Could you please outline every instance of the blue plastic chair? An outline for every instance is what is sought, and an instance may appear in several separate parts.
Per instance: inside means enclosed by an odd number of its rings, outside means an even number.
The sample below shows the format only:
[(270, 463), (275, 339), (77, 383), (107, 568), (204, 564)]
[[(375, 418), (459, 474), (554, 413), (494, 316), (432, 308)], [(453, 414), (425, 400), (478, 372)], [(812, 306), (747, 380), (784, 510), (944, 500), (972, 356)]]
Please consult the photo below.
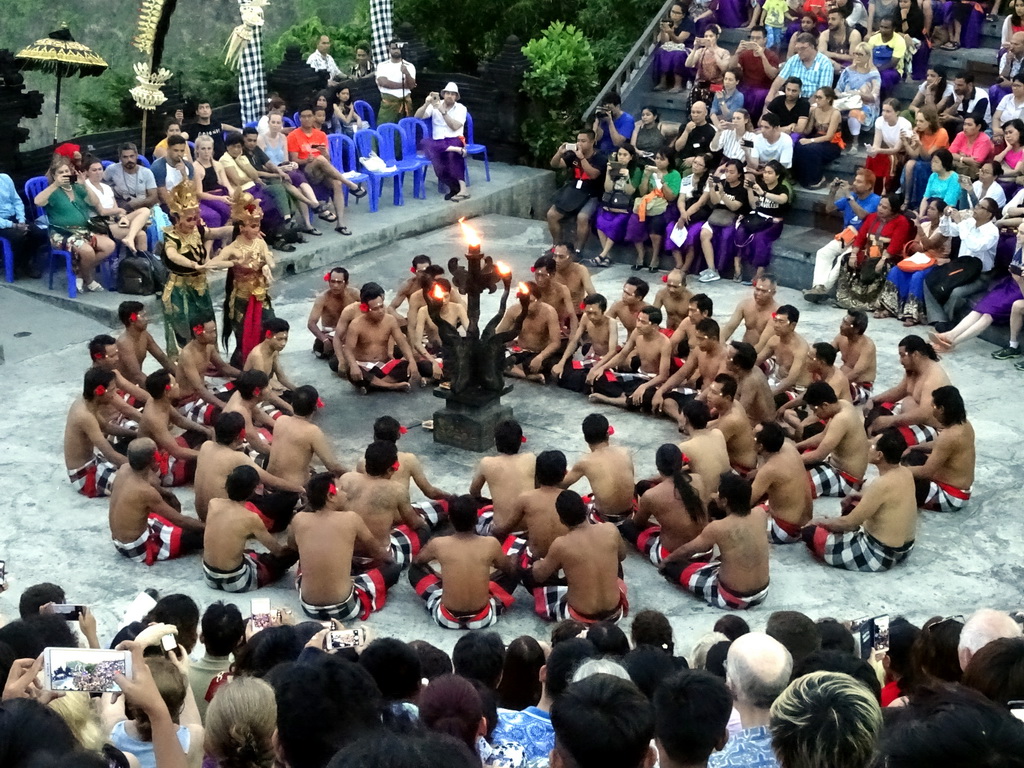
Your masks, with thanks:
[(404, 203), (403, 185), (405, 171), (398, 169), (394, 153), (394, 140), (384, 141), (380, 133), (373, 129), (366, 129), (355, 132), (355, 144), (358, 157), (368, 157), (375, 147), (378, 154), (388, 167), (394, 166), (395, 170), (380, 172), (363, 171), (369, 176), (369, 188), (370, 212), (378, 211), (384, 178), (392, 177), (394, 181), (393, 204), (401, 207)]
[(371, 105), (365, 101), (361, 100), (357, 100), (353, 102), (353, 108), (362, 120), (368, 123), (371, 129), (377, 129), (376, 115)]
[(282, 116), (282, 126), (289, 128), (295, 128), (297, 125), (297, 120), (293, 120), (293, 119), (286, 116)]
[(401, 148), (402, 156), (395, 164), (400, 171), (413, 174), (413, 186), (414, 198), (426, 199), (425, 184), (426, 168), (430, 166), (430, 161), (417, 156), (414, 143), (407, 150), (407, 135), (397, 123), (387, 123), (379, 126), (378, 131), (384, 141), (389, 142), (392, 150), (396, 144)]
[(143, 155), (139, 154), (137, 157), (138, 164), (143, 166), (147, 168), (151, 168), (151, 163), (149, 159)]
[[(77, 291), (72, 254), (68, 251), (56, 249), (51, 245), (47, 268), (48, 276), (48, 289), (53, 291), (53, 286), (55, 263), (58, 258), (63, 258), (66, 267), (67, 287), (69, 298), (77, 298)], [(32, 177), (25, 183), (24, 190), (25, 195), (30, 204), (26, 209), (26, 219), (29, 218), (29, 210), (34, 211), (33, 220), (43, 215), (43, 209), (34, 204), (34, 197), (47, 187), (49, 183), (45, 176)]]
[(490, 182), (489, 163), (488, 155), (486, 146), (474, 142), (474, 135), (473, 120), (471, 114), (467, 111), (466, 123), (464, 127), (464, 135), (466, 139), (466, 185), (470, 186), (470, 181), (468, 157), (472, 155), (483, 154), (485, 169), (485, 173), (486, 181)]
[(244, 123), (243, 128), (257, 128), (258, 126), (258, 121), (251, 121)]
[(109, 166), (113, 164), (113, 161), (109, 160), (101, 160), (101, 164), (104, 170), (106, 170)]
[(14, 283), (14, 257), (13, 248), (9, 240), (4, 237), (0, 236), (0, 250), (3, 254), (6, 281), (9, 283)]
[[(332, 166), (342, 174), (347, 174), (352, 171), (356, 172), (346, 176), (356, 184), (365, 184), (369, 187), (370, 176), (359, 170), (356, 155), (356, 145), (352, 138), (343, 134), (330, 134), (328, 138), (328, 148)], [(343, 193), (346, 207), (348, 206), (349, 190), (348, 186), (343, 186)]]

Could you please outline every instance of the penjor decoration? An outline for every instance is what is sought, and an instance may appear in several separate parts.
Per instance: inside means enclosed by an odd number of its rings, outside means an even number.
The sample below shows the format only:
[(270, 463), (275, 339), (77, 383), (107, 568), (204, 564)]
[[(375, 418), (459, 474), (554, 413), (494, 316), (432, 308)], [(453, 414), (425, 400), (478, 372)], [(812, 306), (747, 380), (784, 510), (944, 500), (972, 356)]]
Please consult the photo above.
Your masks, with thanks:
[(225, 62), (227, 66), (238, 73), (238, 93), (243, 123), (258, 121), (265, 111), (266, 91), (265, 75), (262, 52), (261, 31), (264, 21), (264, 9), (268, 4), (268, 0), (239, 0), (240, 12), (242, 23), (234, 28), (228, 41)]
[(149, 61), (134, 64), (137, 85), (130, 89), (130, 93), (137, 106), (143, 110), (142, 137), (140, 152), (145, 152), (147, 119), (150, 112), (167, 100), (161, 89), (172, 75), (171, 71), (160, 67), (164, 49), (164, 43), (170, 24), (170, 19), (177, 5), (177, 0), (143, 0), (140, 10), (136, 33), (132, 43), (135, 48), (149, 56)]

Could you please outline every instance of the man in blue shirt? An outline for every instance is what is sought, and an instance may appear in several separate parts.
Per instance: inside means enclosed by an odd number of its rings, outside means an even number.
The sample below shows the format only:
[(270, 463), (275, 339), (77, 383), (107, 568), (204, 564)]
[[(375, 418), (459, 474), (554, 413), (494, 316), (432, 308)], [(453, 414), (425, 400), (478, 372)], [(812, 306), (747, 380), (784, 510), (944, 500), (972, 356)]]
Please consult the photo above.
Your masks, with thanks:
[(597, 141), (597, 151), (610, 156), (615, 149), (631, 140), (635, 125), (635, 118), (621, 109), (621, 99), (617, 92), (611, 91), (604, 97), (602, 105), (596, 112), (593, 127)]
[(788, 685), (792, 670), (792, 658), (786, 647), (765, 633), (752, 632), (738, 638), (729, 648), (726, 661), (726, 684), (733, 695), (735, 709), (739, 712), (742, 729), (730, 738), (722, 751), (713, 753), (708, 761), (708, 768), (779, 768), (773, 749), (768, 727), (771, 705)]
[(852, 242), (865, 218), (876, 211), (881, 197), (873, 191), (876, 175), (866, 168), (860, 168), (856, 172), (852, 185), (844, 181), (834, 180), (830, 186), (826, 207), (827, 211), (838, 210), (843, 216), (843, 229), (834, 239), (817, 251), (811, 288), (803, 293), (804, 299), (813, 303), (823, 303), (836, 283), (843, 260), (841, 256)]
[(0, 238), (4, 238), (10, 243), (14, 256), (15, 275), (38, 278), (42, 275), (36, 256), (45, 254), (50, 250), (46, 231), (38, 228), (27, 223), (24, 205), (10, 176), (0, 173)]

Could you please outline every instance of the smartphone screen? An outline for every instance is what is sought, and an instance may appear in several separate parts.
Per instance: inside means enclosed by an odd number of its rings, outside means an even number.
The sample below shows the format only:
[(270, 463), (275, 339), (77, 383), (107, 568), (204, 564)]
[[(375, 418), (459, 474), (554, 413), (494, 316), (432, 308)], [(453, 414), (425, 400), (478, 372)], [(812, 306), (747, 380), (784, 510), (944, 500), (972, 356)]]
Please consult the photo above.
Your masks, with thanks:
[(44, 686), (50, 691), (81, 691), (93, 693), (116, 692), (121, 690), (114, 681), (114, 674), (119, 672), (130, 678), (132, 674), (132, 659), (129, 651), (99, 649), (55, 648), (44, 648)]
[(888, 615), (884, 615), (873, 618), (872, 622), (872, 643), (874, 651), (883, 653), (887, 653), (889, 649), (889, 628), (890, 620)]
[(79, 621), (86, 606), (70, 604), (54, 604), (52, 607), (54, 615), (59, 615), (67, 621)]
[(174, 635), (168, 634), (163, 636), (162, 636), (160, 641), (161, 647), (164, 652), (169, 652), (175, 650), (178, 646)]
[(251, 600), (251, 612), (253, 627), (258, 629), (262, 629), (270, 626), (271, 620), (270, 598), (257, 598)]
[(363, 644), (365, 637), (365, 630), (360, 628), (349, 630), (330, 631), (325, 638), (324, 647), (325, 651), (334, 651), (343, 649), (356, 648)]
[(872, 649), (872, 635), (873, 623), (871, 618), (865, 617), (851, 622), (851, 631), (858, 642), (858, 649), (860, 658), (866, 660), (870, 657)]

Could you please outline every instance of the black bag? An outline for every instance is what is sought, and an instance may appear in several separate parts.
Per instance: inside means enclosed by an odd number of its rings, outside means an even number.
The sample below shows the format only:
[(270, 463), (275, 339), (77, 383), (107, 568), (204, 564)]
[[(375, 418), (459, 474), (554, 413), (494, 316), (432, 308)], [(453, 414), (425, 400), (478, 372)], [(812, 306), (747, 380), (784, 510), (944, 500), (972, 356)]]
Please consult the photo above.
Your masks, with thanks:
[(90, 217), (87, 226), (90, 232), (99, 235), (104, 235), (109, 237), (113, 237), (110, 227), (110, 221), (108, 217), (99, 215)]
[(585, 189), (577, 188), (576, 183), (571, 181), (556, 191), (553, 203), (555, 208), (564, 215), (569, 216), (577, 214), (589, 202), (590, 198), (589, 192)]
[(151, 295), (157, 291), (157, 283), (152, 260), (149, 256), (142, 253), (126, 255), (118, 264), (117, 279), (117, 289), (119, 293), (130, 295)]
[(631, 212), (632, 202), (632, 196), (621, 190), (614, 190), (606, 192), (602, 198), (602, 204), (604, 208), (611, 211), (627, 213)]
[(751, 213), (740, 217), (737, 226), (743, 228), (747, 234), (755, 234), (767, 230), (774, 224), (774, 220), (760, 215), (756, 213)]
[(954, 289), (976, 281), (981, 275), (983, 266), (981, 260), (975, 257), (964, 256), (952, 260), (946, 264), (936, 266), (925, 276), (925, 284), (936, 300), (941, 304), (945, 303)]

